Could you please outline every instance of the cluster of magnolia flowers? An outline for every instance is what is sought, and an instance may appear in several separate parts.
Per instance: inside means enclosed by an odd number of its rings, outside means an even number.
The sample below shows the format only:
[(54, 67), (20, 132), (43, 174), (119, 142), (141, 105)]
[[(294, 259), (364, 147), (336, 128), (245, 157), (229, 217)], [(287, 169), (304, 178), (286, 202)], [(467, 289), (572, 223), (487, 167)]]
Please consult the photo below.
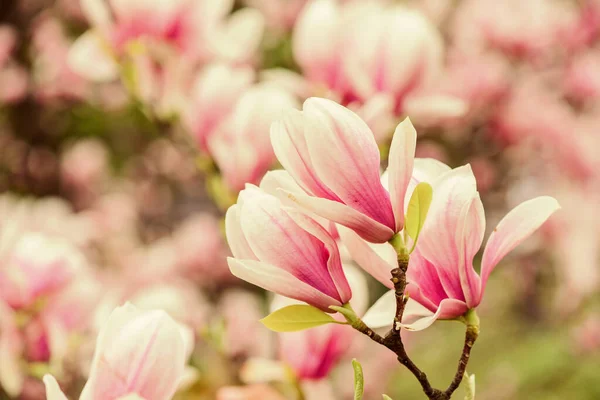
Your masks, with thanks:
[[(479, 326), (473, 311), (480, 303), (490, 274), (503, 257), (529, 236), (560, 207), (553, 197), (540, 197), (524, 202), (508, 213), (493, 231), (482, 255), (481, 276), (473, 269), (473, 259), (481, 246), (485, 230), (485, 213), (478, 192), (475, 178), (469, 165), (453, 169), (434, 159), (414, 159), (416, 132), (408, 118), (397, 126), (391, 145), (388, 169), (381, 175), (379, 151), (370, 129), (355, 113), (329, 100), (312, 98), (305, 102), (302, 111), (291, 110), (270, 128), (272, 143), (279, 160), (286, 170), (269, 172), (258, 187), (250, 184), (240, 193), (237, 204), (229, 208), (226, 216), (227, 238), (235, 258), (229, 258), (229, 266), (234, 275), (270, 291), (298, 300), (329, 313), (337, 311), (356, 329), (373, 337), (367, 329), (394, 325), (392, 331), (425, 329), (438, 319), (464, 319), (469, 326)], [(346, 278), (336, 238), (345, 246), (354, 260), (367, 272), (392, 290), (374, 304), (361, 321), (351, 306), (352, 290)], [(341, 321), (313, 311), (309, 312), (293, 306), (274, 313), (264, 320), (265, 325), (277, 331), (293, 331)], [(405, 283), (399, 287), (398, 273)]]
[[(600, 119), (600, 52), (600, 7), (597, 1), (530, 0), (393, 1), (333, 0), (64, 0), (31, 0), (14, 5), (15, 15), (34, 15), (26, 32), (17, 23), (0, 25), (0, 187), (22, 193), (57, 194), (66, 199), (17, 200), (9, 193), (0, 196), (0, 396), (59, 399), (81, 392), (81, 399), (168, 399), (188, 392), (221, 400), (302, 398), (333, 399), (353, 397), (349, 358), (356, 357), (365, 369), (365, 396), (380, 396), (399, 361), (414, 373), (428, 398), (450, 397), (465, 374), (469, 354), (463, 352), (455, 378), (446, 390), (434, 389), (406, 353), (404, 331), (420, 331), (443, 319), (466, 323), (465, 347), (471, 348), (479, 332), (477, 313), (490, 275), (501, 259), (541, 227), (559, 206), (553, 197), (530, 198), (542, 192), (553, 194), (564, 209), (540, 229), (539, 246), (521, 247), (519, 277), (512, 286), (523, 297), (532, 292), (541, 269), (557, 276), (549, 314), (573, 315), (600, 286), (598, 267), (600, 224), (595, 209), (600, 197), (597, 126)], [(575, 332), (576, 344), (586, 351), (600, 348), (598, 316), (592, 312)], [(147, 124), (134, 134), (128, 119), (118, 127), (117, 116), (131, 110)], [(65, 114), (86, 122), (74, 136)], [(501, 218), (497, 211), (521, 203)], [(268, 296), (242, 280), (277, 294)], [(485, 223), (500, 220), (493, 231)], [(363, 340), (356, 329), (378, 343)], [(216, 214), (225, 215), (223, 230)]]

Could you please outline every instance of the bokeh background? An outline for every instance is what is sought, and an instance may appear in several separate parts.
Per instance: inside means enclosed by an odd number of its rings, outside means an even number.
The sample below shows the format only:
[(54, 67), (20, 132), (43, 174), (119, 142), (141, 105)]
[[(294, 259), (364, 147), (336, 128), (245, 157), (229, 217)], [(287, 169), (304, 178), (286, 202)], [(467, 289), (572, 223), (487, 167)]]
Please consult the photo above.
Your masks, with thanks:
[[(188, 376), (176, 397), (183, 399), (256, 399), (297, 398), (295, 386), (303, 387), (307, 400), (352, 398), (352, 357), (364, 363), (368, 399), (379, 399), (384, 392), (396, 399), (422, 399), (417, 382), (392, 357), (357, 333), (337, 354), (323, 354), (320, 340), (348, 340), (332, 337), (281, 339), (257, 322), (270, 310), (271, 296), (230, 276), (226, 262), (228, 250), (222, 225), (224, 212), (247, 182), (257, 183), (267, 170), (278, 168), (269, 141), (269, 125), (285, 107), (299, 108), (307, 96), (329, 97), (356, 111), (371, 126), (385, 161), (394, 126), (408, 114), (419, 132), (417, 156), (436, 158), (454, 167), (471, 163), (491, 229), (505, 212), (521, 201), (543, 193), (557, 198), (563, 207), (537, 235), (522, 245), (495, 271), (479, 311), (483, 328), (468, 369), (477, 376), (477, 399), (600, 399), (600, 280), (600, 2), (596, 0), (418, 0), (411, 1), (323, 0), (0, 0), (0, 398), (45, 399), (41, 376), (51, 371), (71, 398), (76, 398), (86, 377), (98, 327), (111, 309), (127, 300), (146, 308), (162, 308), (195, 332), (195, 349), (189, 360)], [(425, 332), (408, 336), (409, 352), (438, 387), (451, 380), (462, 344), (463, 327), (454, 322), (439, 322)], [(371, 303), (385, 291), (381, 285), (365, 276)]]

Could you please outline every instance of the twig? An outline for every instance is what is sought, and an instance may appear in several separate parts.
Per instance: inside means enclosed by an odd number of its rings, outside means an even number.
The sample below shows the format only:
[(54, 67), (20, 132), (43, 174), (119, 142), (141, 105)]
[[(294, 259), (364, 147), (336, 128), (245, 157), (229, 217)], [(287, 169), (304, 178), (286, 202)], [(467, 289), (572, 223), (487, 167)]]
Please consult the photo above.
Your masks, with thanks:
[(456, 373), (453, 380), (449, 386), (444, 393), (450, 398), (453, 393), (459, 386), (463, 379), (470, 357), (470, 353), (473, 346), (479, 334), (479, 328), (478, 324), (472, 324), (468, 323), (465, 335), (465, 340), (462, 353), (459, 361)]
[(396, 310), (393, 327), (387, 335), (383, 337), (371, 329), (359, 318), (354, 318), (351, 326), (376, 342), (386, 347), (395, 353), (399, 362), (407, 368), (417, 379), (421, 385), (424, 393), (430, 400), (449, 400), (462, 381), (470, 357), (470, 353), (479, 333), (479, 321), (474, 310), (470, 310), (461, 318), (467, 325), (464, 347), (453, 381), (445, 391), (434, 388), (429, 381), (427, 376), (410, 358), (405, 350), (401, 335), (401, 323), (408, 298), (404, 295), (407, 283), (406, 274), (408, 268), (409, 256), (404, 252), (399, 252), (398, 259), (398, 267), (391, 271), (396, 300)]

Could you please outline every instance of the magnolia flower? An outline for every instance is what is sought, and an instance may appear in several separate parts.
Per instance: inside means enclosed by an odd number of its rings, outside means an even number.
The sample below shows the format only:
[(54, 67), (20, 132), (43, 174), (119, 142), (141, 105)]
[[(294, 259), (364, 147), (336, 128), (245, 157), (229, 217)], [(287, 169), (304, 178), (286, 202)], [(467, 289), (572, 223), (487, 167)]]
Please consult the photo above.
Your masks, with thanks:
[[(490, 235), (483, 254), (480, 276), (473, 269), (473, 259), (482, 244), (485, 228), (485, 216), (483, 206), (477, 191), (475, 178), (469, 165), (452, 170), (442, 163), (432, 160), (417, 163), (411, 184), (414, 188), (419, 181), (429, 181), (433, 187), (433, 198), (426, 221), (417, 243), (415, 251), (411, 254), (407, 275), (408, 281), (407, 292), (411, 300), (407, 305), (402, 323), (407, 329), (418, 330), (426, 328), (437, 319), (453, 319), (461, 316), (481, 303), (489, 275), (503, 257), (532, 234), (560, 207), (554, 198), (542, 196), (522, 203), (507, 214)], [(391, 289), (390, 271), (397, 263), (394, 249), (388, 244), (374, 246), (366, 243), (349, 229), (340, 229), (340, 234), (350, 253), (362, 267)], [(371, 310), (371, 316), (364, 318), (373, 324), (380, 325), (372, 316), (384, 310), (379, 316), (388, 324), (392, 321), (395, 308), (395, 294), (391, 291), (380, 299)]]
[(386, 93), (394, 98), (397, 112), (402, 109), (402, 104), (407, 95), (426, 85), (440, 74), (443, 63), (443, 44), (441, 35), (433, 24), (419, 12), (398, 5), (389, 7), (384, 6), (374, 7), (362, 17), (360, 30), (350, 30), (354, 36), (350, 42), (354, 47), (343, 50), (348, 53), (346, 67), (349, 72), (348, 77), (354, 90), (358, 97), (365, 100), (377, 93)]
[[(175, 322), (163, 311), (141, 311), (129, 303), (114, 310), (99, 335), (89, 378), (80, 396), (80, 400), (126, 399), (164, 400), (172, 398), (183, 374), (186, 360), (186, 340), (179, 325)], [(54, 377), (47, 374), (44, 378), (47, 400), (66, 400)]]
[(416, 140), (416, 132), (408, 119), (397, 126), (391, 145), (388, 170), (389, 194), (380, 181), (380, 154), (371, 130), (356, 114), (330, 100), (315, 98), (310, 98), (303, 104), (303, 111), (289, 110), (280, 121), (275, 122), (271, 129), (272, 145), (279, 161), (306, 193), (279, 190), (306, 210), (352, 229), (365, 239), (374, 242), (385, 242), (403, 228), (405, 191), (411, 177)]
[(261, 41), (264, 23), (263, 18), (259, 11), (249, 8), (238, 11), (226, 19), (233, 6), (233, 0), (134, 0), (83, 0), (81, 8), (93, 27), (74, 42), (69, 57), (70, 66), (76, 71), (89, 79), (103, 81), (115, 79), (119, 72), (118, 61), (125, 55), (131, 55), (142, 50), (150, 53), (160, 59), (171, 56), (182, 57), (190, 62), (217, 59), (229, 62), (249, 62)]
[(0, 298), (4, 299), (11, 307), (18, 309), (31, 306), (36, 301), (65, 288), (73, 280), (75, 276), (87, 266), (83, 257), (73, 245), (65, 240), (48, 238), (44, 235), (35, 233), (29, 233), (23, 235), (15, 245), (7, 260), (0, 268)]
[(296, 108), (296, 100), (291, 94), (272, 85), (260, 84), (249, 89), (241, 96), (225, 126), (209, 138), (208, 144), (209, 150), (219, 168), (220, 172), (228, 187), (235, 192), (243, 190), (245, 183), (257, 184), (276, 159), (270, 141), (269, 130), (272, 122), (278, 118), (284, 109)]
[(235, 258), (227, 258), (231, 272), (239, 278), (276, 293), (302, 301), (329, 312), (328, 306), (340, 306), (348, 302), (352, 294), (342, 268), (339, 251), (335, 241), (323, 227), (312, 219), (295, 209), (286, 207), (275, 197), (267, 194), (255, 186), (249, 185), (240, 193), (237, 204), (229, 208), (226, 215), (226, 234), (229, 245)]
[[(308, 81), (332, 91), (344, 105), (358, 98), (363, 103), (376, 94), (386, 94), (393, 98), (396, 111), (400, 109), (403, 100), (408, 94), (431, 81), (440, 71), (442, 64), (442, 39), (432, 23), (417, 11), (400, 6), (390, 6), (372, 2), (349, 2), (344, 4), (336, 0), (318, 0), (308, 3), (299, 17), (293, 36), (293, 53)], [(364, 29), (348, 29), (349, 26), (360, 26)]]
[(189, 103), (183, 113), (183, 123), (195, 139), (202, 150), (206, 150), (209, 139), (222, 125), (233, 111), (240, 97), (250, 86), (255, 77), (252, 69), (248, 67), (241, 67), (237, 68), (218, 63), (210, 65), (203, 69), (193, 83), (190, 96)]

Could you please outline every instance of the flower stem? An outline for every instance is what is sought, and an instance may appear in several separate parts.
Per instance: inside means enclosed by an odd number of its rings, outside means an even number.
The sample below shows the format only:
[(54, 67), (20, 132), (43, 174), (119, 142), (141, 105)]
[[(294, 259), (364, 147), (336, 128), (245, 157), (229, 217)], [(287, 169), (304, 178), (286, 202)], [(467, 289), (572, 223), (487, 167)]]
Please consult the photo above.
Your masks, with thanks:
[(408, 269), (409, 255), (400, 239), (396, 238), (393, 244), (398, 254), (398, 267), (391, 271), (396, 300), (396, 311), (392, 328), (388, 334), (384, 337), (375, 332), (353, 313), (350, 318), (346, 317), (351, 326), (376, 342), (386, 347), (395, 353), (399, 362), (403, 365), (414, 375), (421, 385), (424, 393), (430, 400), (449, 400), (462, 381), (469, 359), (471, 350), (479, 333), (479, 319), (474, 310), (469, 310), (461, 319), (467, 326), (463, 350), (454, 379), (445, 391), (432, 387), (427, 376), (410, 358), (405, 350), (401, 335), (401, 323), (408, 298), (405, 294), (407, 282), (406, 274)]
[(479, 319), (474, 309), (470, 309), (465, 315), (464, 320), (467, 326), (465, 336), (465, 340), (462, 353), (459, 362), (456, 373), (453, 380), (445, 392), (449, 399), (453, 393), (459, 386), (463, 379), (470, 356), (471, 350), (479, 334)]

